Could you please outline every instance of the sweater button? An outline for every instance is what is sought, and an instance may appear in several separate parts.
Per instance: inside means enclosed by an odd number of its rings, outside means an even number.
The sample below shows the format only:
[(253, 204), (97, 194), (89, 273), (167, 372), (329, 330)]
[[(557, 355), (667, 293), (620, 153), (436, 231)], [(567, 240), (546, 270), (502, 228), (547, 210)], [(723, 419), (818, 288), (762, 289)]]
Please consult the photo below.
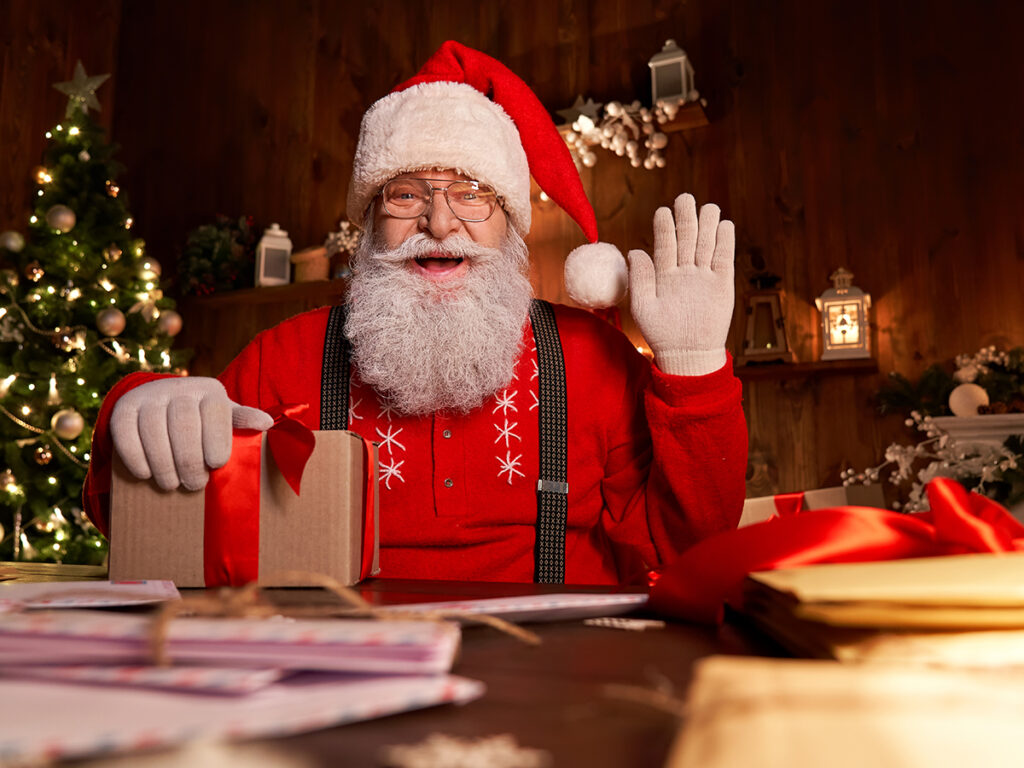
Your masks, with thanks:
[(454, 481), (450, 478), (445, 478), (444, 483), (445, 487), (449, 488), (453, 487), (454, 483)]
[(452, 433), (450, 429), (444, 429), (442, 433), (443, 437), (447, 439), (452, 437)]

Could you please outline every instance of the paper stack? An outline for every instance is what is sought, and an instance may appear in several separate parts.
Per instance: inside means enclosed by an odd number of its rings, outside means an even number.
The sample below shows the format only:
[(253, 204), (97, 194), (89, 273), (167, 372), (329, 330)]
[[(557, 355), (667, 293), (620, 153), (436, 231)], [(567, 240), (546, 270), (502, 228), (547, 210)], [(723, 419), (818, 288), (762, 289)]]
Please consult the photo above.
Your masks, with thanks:
[(846, 665), (822, 661), (713, 657), (698, 661), (686, 703), (687, 717), (665, 764), (667, 768), (862, 768), (869, 765), (890, 768), (963, 768), (968, 765), (989, 768), (1017, 768), (1024, 764), (1024, 742), (1020, 737), (1024, 705), (1024, 677), (1021, 673), (896, 667), (889, 665)]
[(449, 675), (460, 640), (459, 625), (442, 621), (258, 618), (173, 618), (160, 641), (174, 665), (165, 668), (151, 665), (155, 623), (149, 615), (85, 609), (81, 606), (116, 604), (118, 594), (128, 603), (173, 598), (177, 593), (170, 581), (126, 584), (88, 583), (56, 585), (17, 584), (0, 587), (0, 603), (8, 609), (0, 622), (0, 671), (4, 694), (0, 699), (0, 763), (70, 757), (167, 745), (189, 740), (294, 733), (446, 702), (466, 702), (483, 694), (483, 684)]
[(960, 667), (1024, 667), (1024, 553), (962, 555), (870, 563), (829, 564), (754, 573), (747, 578), (741, 611), (797, 655), (852, 661), (878, 661)]

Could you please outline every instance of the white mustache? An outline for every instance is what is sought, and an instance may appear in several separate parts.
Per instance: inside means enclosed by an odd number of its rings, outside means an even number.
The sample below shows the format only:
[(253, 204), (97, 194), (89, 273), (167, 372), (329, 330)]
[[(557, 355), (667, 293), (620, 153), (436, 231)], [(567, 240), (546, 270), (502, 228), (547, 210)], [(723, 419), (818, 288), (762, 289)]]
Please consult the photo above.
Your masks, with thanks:
[(418, 258), (436, 257), (469, 258), (480, 263), (486, 263), (502, 257), (501, 249), (482, 246), (463, 236), (451, 236), (441, 242), (423, 233), (419, 233), (410, 237), (394, 249), (381, 248), (373, 253), (373, 258), (377, 261), (393, 265)]

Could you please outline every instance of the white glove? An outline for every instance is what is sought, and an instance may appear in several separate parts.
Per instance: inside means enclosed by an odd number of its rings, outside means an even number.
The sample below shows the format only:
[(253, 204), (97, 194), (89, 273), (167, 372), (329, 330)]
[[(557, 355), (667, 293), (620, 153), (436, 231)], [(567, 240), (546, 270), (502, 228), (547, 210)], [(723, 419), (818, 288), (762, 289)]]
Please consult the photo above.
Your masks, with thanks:
[(160, 488), (171, 491), (180, 485), (189, 490), (200, 490), (209, 480), (209, 470), (224, 466), (230, 457), (233, 427), (265, 431), (273, 425), (273, 418), (262, 410), (239, 405), (230, 400), (222, 384), (214, 378), (198, 377), (181, 377), (154, 380), (125, 393), (115, 404), (111, 417), (111, 432), (115, 448), (130, 473), (140, 479), (154, 478)]
[(699, 223), (694, 196), (682, 193), (675, 201), (675, 223), (668, 207), (659, 208), (654, 215), (654, 258), (641, 249), (628, 252), (632, 313), (641, 331), (653, 350), (658, 367), (666, 373), (677, 375), (703, 375), (720, 369), (726, 362), (725, 344), (734, 307), (734, 226), (730, 220), (719, 221), (720, 210), (714, 203), (701, 206)]

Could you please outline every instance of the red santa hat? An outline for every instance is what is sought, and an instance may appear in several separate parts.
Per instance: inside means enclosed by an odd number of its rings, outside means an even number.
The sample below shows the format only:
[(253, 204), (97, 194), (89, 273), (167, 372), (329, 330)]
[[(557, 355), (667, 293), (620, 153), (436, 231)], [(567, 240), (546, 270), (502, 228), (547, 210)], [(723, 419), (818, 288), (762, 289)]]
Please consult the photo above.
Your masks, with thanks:
[(493, 186), (499, 194), (512, 226), (524, 237), (531, 224), (530, 174), (542, 190), (577, 222), (589, 242), (569, 253), (565, 268), (566, 289), (575, 301), (587, 307), (602, 308), (616, 304), (625, 295), (627, 268), (617, 247), (598, 242), (596, 219), (571, 156), (548, 113), (527, 84), (496, 59), (454, 41), (446, 41), (418, 73), (371, 106), (363, 117), (348, 195), (347, 216), (353, 222), (361, 222), (367, 207), (386, 181), (403, 172), (448, 168)]

